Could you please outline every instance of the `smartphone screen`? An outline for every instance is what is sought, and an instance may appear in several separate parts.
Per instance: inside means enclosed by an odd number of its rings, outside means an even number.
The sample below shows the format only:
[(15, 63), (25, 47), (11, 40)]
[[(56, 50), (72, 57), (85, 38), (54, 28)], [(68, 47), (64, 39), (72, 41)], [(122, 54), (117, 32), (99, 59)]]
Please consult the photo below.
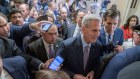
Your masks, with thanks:
[(52, 62), (49, 66), (49, 69), (53, 70), (57, 70), (57, 69), (63, 62), (64, 60), (59, 54)]
[(51, 23), (44, 23), (46, 24), (42, 24), (42, 30), (44, 31), (48, 31), (49, 27), (50, 29)]

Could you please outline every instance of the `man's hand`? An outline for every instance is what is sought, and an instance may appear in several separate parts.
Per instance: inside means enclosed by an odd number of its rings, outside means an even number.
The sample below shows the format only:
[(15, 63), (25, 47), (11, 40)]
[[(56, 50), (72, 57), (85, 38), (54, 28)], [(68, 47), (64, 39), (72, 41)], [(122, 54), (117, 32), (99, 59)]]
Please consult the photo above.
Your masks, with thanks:
[(75, 74), (73, 78), (74, 79), (88, 79), (86, 77), (80, 74)]
[(54, 58), (47, 60), (43, 65), (42, 63), (42, 68), (46, 70), (49, 68), (47, 67), (51, 64), (50, 63), (55, 59)]
[(88, 73), (86, 77), (88, 79), (93, 79), (94, 77), (94, 72), (92, 71)]
[(42, 24), (47, 23), (52, 23), (48, 21), (40, 21), (38, 22), (32, 23), (30, 24), (30, 28), (34, 29), (35, 30), (42, 30), (40, 29)]
[(114, 49), (114, 51), (119, 52), (123, 51), (123, 46), (117, 45)]

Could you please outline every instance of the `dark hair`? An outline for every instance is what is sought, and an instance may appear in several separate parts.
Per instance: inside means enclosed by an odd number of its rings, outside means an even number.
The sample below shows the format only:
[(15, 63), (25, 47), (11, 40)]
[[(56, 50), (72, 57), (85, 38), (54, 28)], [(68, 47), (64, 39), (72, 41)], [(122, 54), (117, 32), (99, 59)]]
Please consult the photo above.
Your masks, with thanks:
[(48, 15), (46, 14), (42, 16), (39, 16), (36, 21), (42, 21), (43, 20), (48, 21)]
[(117, 10), (117, 5), (115, 4), (113, 4), (110, 9), (112, 9), (116, 10), (119, 17), (118, 26), (119, 28), (121, 21), (121, 14), (119, 10)]
[(76, 17), (80, 11), (81, 12), (87, 13), (86, 10), (78, 9), (77, 8), (75, 15)]
[(112, 18), (116, 18), (115, 17), (119, 16), (119, 14), (117, 10), (110, 8), (112, 9), (108, 9), (103, 15), (103, 20), (105, 20), (106, 21), (108, 16)]
[(14, 3), (25, 3), (25, 0), (14, 0)]
[(110, 9), (118, 10), (117, 9), (117, 5), (115, 4), (113, 4)]
[(13, 14), (20, 13), (22, 15), (21, 11), (19, 9), (13, 8), (12, 9), (10, 12), (9, 17), (11, 18), (12, 13)]
[(131, 15), (127, 20), (125, 24), (124, 25), (124, 29), (130, 28), (129, 27), (129, 23), (132, 18), (136, 18), (137, 19), (136, 24), (136, 25), (139, 24), (139, 20), (138, 16), (134, 15)]

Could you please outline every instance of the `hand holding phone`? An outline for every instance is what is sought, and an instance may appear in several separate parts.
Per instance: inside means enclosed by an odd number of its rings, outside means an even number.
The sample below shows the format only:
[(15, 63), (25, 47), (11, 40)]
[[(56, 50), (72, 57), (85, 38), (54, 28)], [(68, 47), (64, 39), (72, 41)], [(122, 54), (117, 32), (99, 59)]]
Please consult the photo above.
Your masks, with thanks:
[(41, 29), (44, 31), (48, 31), (48, 30), (51, 26), (53, 24), (49, 23), (45, 23), (41, 25)]
[(60, 66), (63, 62), (64, 60), (59, 54), (52, 62), (49, 66), (49, 69), (56, 71)]

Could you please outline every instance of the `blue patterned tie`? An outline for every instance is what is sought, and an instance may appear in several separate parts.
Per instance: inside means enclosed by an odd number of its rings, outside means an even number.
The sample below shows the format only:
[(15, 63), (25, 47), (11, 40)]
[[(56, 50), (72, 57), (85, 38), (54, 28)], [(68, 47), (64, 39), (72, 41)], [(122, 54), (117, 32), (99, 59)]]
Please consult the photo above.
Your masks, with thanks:
[(109, 33), (108, 38), (108, 43), (110, 43), (111, 39), (111, 35)]

